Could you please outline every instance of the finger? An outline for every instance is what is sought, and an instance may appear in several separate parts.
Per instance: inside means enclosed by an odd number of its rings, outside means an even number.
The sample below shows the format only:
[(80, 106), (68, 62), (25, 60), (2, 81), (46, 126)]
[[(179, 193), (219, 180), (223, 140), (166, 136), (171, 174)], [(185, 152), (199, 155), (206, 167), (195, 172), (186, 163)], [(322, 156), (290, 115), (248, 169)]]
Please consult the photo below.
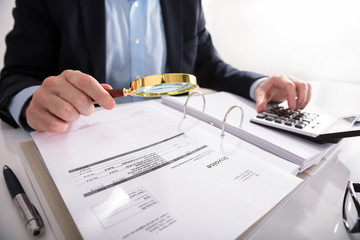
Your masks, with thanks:
[(101, 85), (105, 90), (109, 90), (114, 89), (108, 84), (102, 83)]
[[(39, 99), (35, 103), (41, 105), (43, 104), (46, 105), (46, 110), (50, 110), (51, 105), (54, 110), (50, 111), (57, 116), (63, 118), (63, 117), (56, 114), (56, 108), (58, 108), (60, 112), (64, 103), (62, 105), (58, 105), (57, 102), (59, 100), (63, 100), (67, 102), (73, 106), (80, 114), (88, 116), (94, 111), (94, 107), (92, 102), (89, 96), (75, 86), (71, 84), (64, 74), (53, 77), (49, 77), (45, 79), (42, 85), (35, 94), (35, 99)], [(70, 75), (75, 75), (71, 77), (74, 77), (78, 76), (83, 73), (76, 71), (65, 71)], [(54, 99), (53, 96), (56, 96), (60, 99)], [(53, 100), (50, 104), (49, 99)]]
[[(89, 75), (76, 71), (69, 71), (69, 70), (63, 72), (65, 78), (73, 85), (80, 90), (85, 93), (85, 95), (90, 97), (87, 100), (92, 102), (92, 100), (96, 101), (99, 105), (106, 109), (111, 109), (115, 106), (115, 102), (113, 98), (106, 91), (94, 78)], [(84, 96), (79, 96), (80, 105), (81, 104), (85, 104), (85, 103), (81, 101), (87, 101), (82, 97)]]
[(284, 87), (286, 92), (287, 96), (288, 107), (291, 109), (296, 109), (296, 103), (297, 95), (296, 86), (290, 79), (286, 78)]
[(305, 101), (305, 105), (303, 107), (305, 108), (308, 103), (309, 103), (312, 96), (312, 87), (310, 83), (306, 83), (308, 84), (308, 91), (307, 96)]
[(266, 97), (266, 95), (264, 91), (262, 91), (258, 93), (256, 100), (256, 110), (258, 113), (264, 111), (266, 108), (268, 101)]
[(307, 83), (305, 83), (306, 87), (305, 88), (306, 94), (305, 98), (303, 102), (299, 107), (299, 109), (304, 109), (307, 105), (309, 102), (311, 98), (312, 91), (311, 84)]
[[(79, 96), (83, 95), (84, 99), (86, 96), (82, 92), (73, 87), (67, 87), (65, 91), (60, 92), (59, 95), (53, 94), (48, 92), (47, 90), (40, 87), (33, 95), (32, 102), (34, 108), (44, 111), (46, 111), (63, 120), (67, 122), (75, 122), (80, 116), (80, 112), (84, 115), (87, 113), (83, 111), (81, 112), (73, 105), (77, 105), (69, 101), (72, 95)], [(90, 115), (94, 110), (94, 106), (90, 103), (88, 107), (87, 106)], [(64, 97), (63, 94), (68, 94), (68, 97)]]
[(66, 131), (68, 127), (68, 123), (58, 118), (47, 111), (43, 111), (43, 109), (41, 109), (34, 107), (34, 105), (30, 103), (27, 109), (26, 110), (26, 119), (29, 126), (33, 129), (35, 129), (39, 131), (44, 131), (56, 133), (61, 133)]
[(302, 109), (306, 107), (311, 98), (311, 86), (309, 83), (299, 80), (293, 78), (289, 78), (295, 83), (296, 87), (297, 96), (296, 103), (296, 109)]
[[(52, 111), (51, 112), (53, 113), (58, 112), (59, 114), (63, 112), (64, 113), (61, 115), (55, 115), (62, 118), (62, 115), (67, 115), (66, 113), (69, 112), (69, 115), (72, 109), (70, 108), (72, 108), (82, 115), (87, 116), (91, 115), (94, 111), (95, 107), (94, 108), (93, 100), (83, 92), (75, 88), (72, 88), (67, 91), (60, 94), (60, 98), (56, 105), (53, 105), (54, 107)], [(56, 111), (55, 107), (60, 109)]]
[[(80, 111), (79, 113), (76, 108), (71, 104), (56, 96), (52, 97), (48, 99), (49, 104), (47, 106), (47, 111), (52, 114), (58, 118), (62, 119), (64, 121), (69, 123), (74, 122), (79, 119), (80, 115)], [(94, 106), (92, 105), (91, 105), (93, 110), (88, 114), (90, 115), (94, 110)], [(84, 115), (86, 114), (81, 114)]]
[(296, 87), (297, 96), (296, 103), (296, 109), (303, 109), (307, 98), (307, 94), (308, 88), (306, 83), (301, 82), (297, 82), (295, 83)]
[[(114, 89), (108, 84), (102, 83), (101, 85), (107, 92), (107, 93), (111, 95), (112, 98), (114, 98), (110, 93), (109, 90), (110, 90)], [(95, 104), (99, 104), (97, 102), (93, 100), (94, 105)]]

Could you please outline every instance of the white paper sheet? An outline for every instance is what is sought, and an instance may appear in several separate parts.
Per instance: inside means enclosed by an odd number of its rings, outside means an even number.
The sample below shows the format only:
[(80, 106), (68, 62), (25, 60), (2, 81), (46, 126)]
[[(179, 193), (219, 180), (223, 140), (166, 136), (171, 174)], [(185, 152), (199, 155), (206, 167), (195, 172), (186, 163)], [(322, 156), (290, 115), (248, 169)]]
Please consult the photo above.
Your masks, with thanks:
[(234, 145), (229, 142), (230, 137), (221, 138), (218, 129), (189, 116), (185, 120), (179, 112), (155, 101), (147, 101), (142, 103), (123, 104), (111, 111), (101, 110), (88, 117), (82, 117), (63, 134), (54, 134), (35, 131), (32, 136), (53, 179), (84, 239), (234, 239), (246, 230), (293, 190), (302, 181), (298, 178), (270, 164), (255, 156), (268, 156), (260, 150), (238, 140)]

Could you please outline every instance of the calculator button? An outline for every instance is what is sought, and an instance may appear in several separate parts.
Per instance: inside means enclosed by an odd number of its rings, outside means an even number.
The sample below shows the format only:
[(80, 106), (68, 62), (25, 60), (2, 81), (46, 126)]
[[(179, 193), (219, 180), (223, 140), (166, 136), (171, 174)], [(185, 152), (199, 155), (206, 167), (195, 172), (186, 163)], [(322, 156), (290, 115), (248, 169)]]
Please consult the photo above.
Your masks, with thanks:
[(282, 118), (278, 118), (274, 120), (276, 121), (274, 122), (278, 123), (282, 123), (286, 120)]
[(266, 118), (265, 116), (265, 120), (272, 121), (275, 119), (275, 118), (271, 116), (267, 116)]
[(267, 116), (274, 117), (272, 118), (277, 118), (278, 116), (278, 115), (273, 113), (267, 112), (263, 113)]
[(292, 121), (286, 121), (284, 124), (288, 126), (293, 126), (294, 124), (294, 122)]
[(313, 121), (314, 119), (306, 117), (302, 120), (305, 121), (309, 122), (309, 123)]
[(298, 123), (294, 126), (297, 128), (301, 129), (305, 127), (305, 124), (302, 123)]
[(255, 117), (262, 119), (266, 117), (267, 116), (263, 114), (259, 114)]

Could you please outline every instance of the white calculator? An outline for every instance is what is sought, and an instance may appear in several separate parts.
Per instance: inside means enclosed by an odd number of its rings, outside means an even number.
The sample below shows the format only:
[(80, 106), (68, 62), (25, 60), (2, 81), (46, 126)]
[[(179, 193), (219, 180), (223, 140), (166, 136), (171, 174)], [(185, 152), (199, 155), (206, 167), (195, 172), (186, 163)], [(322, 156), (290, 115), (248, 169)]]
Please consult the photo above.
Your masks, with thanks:
[(251, 118), (251, 122), (274, 128), (292, 133), (319, 143), (330, 142), (337, 142), (343, 138), (349, 137), (360, 136), (360, 119), (358, 115), (354, 116), (343, 116), (339, 117), (320, 113), (315, 113), (290, 109), (280, 106), (275, 106)]

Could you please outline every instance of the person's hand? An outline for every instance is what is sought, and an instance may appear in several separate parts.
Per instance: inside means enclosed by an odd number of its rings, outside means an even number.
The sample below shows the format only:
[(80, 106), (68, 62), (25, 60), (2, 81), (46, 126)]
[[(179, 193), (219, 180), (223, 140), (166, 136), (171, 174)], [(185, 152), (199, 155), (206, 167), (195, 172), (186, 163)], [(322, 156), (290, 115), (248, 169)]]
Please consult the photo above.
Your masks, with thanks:
[(29, 105), (25, 111), (26, 120), (30, 127), (36, 130), (60, 133), (66, 131), (68, 124), (77, 120), (82, 115), (88, 116), (94, 112), (94, 102), (106, 109), (112, 109), (115, 105), (115, 101), (105, 89), (112, 89), (108, 84), (100, 84), (92, 77), (79, 71), (66, 70), (57, 76), (52, 76), (45, 79), (39, 89), (34, 93)]
[(268, 78), (258, 85), (255, 91), (256, 108), (257, 112), (261, 112), (265, 110), (267, 103), (272, 102), (282, 102), (287, 100), (289, 109), (303, 109), (307, 105), (310, 100), (311, 96), (311, 85), (308, 83), (292, 77), (284, 75), (275, 75)]

